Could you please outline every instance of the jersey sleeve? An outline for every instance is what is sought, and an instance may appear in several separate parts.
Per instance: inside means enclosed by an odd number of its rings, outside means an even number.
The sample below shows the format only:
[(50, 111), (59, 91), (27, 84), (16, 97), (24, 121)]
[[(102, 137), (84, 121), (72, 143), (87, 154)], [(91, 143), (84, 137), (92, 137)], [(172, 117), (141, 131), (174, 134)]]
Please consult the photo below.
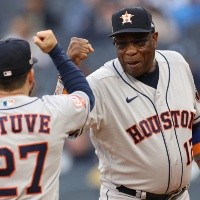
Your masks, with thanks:
[(59, 127), (63, 129), (62, 130), (69, 135), (71, 133), (83, 128), (86, 123), (89, 113), (90, 108), (89, 103), (89, 99), (87, 95), (83, 92), (79, 91), (76, 91), (71, 94), (67, 95), (66, 94), (60, 95), (44, 96), (42, 100), (48, 102), (46, 105), (50, 108), (48, 108), (50, 113), (51, 112), (53, 117), (59, 125)]
[(107, 98), (104, 92), (104, 87), (101, 86), (101, 80), (100, 80), (96, 77), (91, 75), (87, 77), (87, 79), (91, 88), (93, 91), (95, 98), (95, 105), (91, 112), (90, 111), (89, 117), (86, 124), (86, 128), (84, 132), (88, 132), (89, 128), (92, 128), (94, 131), (99, 130), (104, 126), (106, 125), (108, 116), (108, 111), (109, 111), (108, 107)]

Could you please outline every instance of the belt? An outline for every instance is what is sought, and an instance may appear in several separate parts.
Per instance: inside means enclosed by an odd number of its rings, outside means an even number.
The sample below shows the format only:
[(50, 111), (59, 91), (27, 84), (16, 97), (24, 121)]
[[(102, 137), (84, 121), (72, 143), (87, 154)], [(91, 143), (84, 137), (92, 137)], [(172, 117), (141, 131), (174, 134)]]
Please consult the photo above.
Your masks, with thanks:
[(123, 193), (126, 194), (137, 197), (138, 198), (149, 200), (169, 200), (176, 196), (182, 194), (187, 188), (188, 190), (188, 186), (186, 186), (183, 188), (179, 190), (173, 192), (169, 194), (156, 194), (143, 191), (131, 189), (126, 187), (122, 185), (115, 188), (118, 190), (118, 191)]

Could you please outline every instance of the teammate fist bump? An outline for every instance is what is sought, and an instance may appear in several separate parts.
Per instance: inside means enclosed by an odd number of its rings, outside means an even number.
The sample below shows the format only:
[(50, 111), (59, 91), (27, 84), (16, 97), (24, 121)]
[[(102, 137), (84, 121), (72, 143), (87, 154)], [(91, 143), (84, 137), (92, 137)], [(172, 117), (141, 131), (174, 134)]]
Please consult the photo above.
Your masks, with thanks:
[(72, 37), (70, 41), (69, 46), (67, 50), (67, 55), (77, 64), (75, 65), (79, 65), (81, 61), (86, 59), (89, 53), (94, 52), (94, 50), (92, 46), (87, 39), (80, 38), (74, 37)]
[(47, 30), (43, 31), (40, 31), (35, 34), (37, 35), (33, 37), (34, 43), (45, 53), (49, 53), (56, 45), (58, 43), (56, 38), (53, 32), (51, 31), (53, 30)]

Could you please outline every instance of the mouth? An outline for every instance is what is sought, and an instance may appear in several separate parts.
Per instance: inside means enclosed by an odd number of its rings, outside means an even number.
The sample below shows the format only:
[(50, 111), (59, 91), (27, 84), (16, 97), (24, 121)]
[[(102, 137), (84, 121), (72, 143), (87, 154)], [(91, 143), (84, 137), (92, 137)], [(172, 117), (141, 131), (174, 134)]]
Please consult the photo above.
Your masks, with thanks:
[(130, 61), (125, 63), (129, 66), (133, 66), (134, 67), (140, 64), (142, 62), (138, 61)]

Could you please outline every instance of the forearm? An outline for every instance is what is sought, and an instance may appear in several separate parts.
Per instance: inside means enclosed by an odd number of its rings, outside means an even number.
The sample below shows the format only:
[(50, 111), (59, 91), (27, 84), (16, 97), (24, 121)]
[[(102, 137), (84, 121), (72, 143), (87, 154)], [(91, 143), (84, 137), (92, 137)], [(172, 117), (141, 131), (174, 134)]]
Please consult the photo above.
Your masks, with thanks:
[(192, 139), (193, 149), (192, 147), (193, 152), (193, 156), (194, 160), (197, 164), (199, 167), (200, 169), (200, 122), (196, 123), (198, 124), (193, 125), (192, 130)]
[(90, 108), (92, 109), (94, 105), (94, 96), (92, 91), (84, 75), (83, 74), (71, 60), (71, 59), (68, 58), (66, 54), (62, 48), (58, 43), (49, 53), (49, 55), (52, 59), (60, 75), (65, 88), (68, 92), (69, 93), (71, 93), (75, 91), (81, 91), (85, 92), (88, 96), (90, 100)]

